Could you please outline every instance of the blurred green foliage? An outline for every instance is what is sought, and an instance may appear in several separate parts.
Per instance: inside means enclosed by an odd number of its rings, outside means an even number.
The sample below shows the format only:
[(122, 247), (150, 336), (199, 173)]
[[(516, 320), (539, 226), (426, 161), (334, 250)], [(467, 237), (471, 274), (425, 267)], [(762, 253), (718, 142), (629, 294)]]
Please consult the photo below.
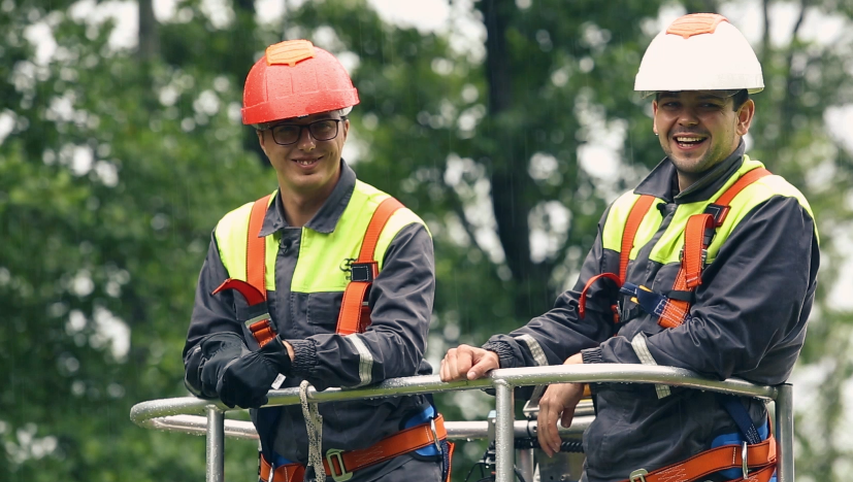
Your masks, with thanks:
[[(265, 46), (285, 38), (308, 38), (348, 60), (362, 102), (352, 113), (354, 166), (361, 178), (397, 196), (429, 222), (436, 244), (438, 287), (429, 351), (432, 362), (460, 342), (480, 344), (492, 333), (509, 331), (550, 306), (556, 294), (573, 283), (602, 211), (618, 192), (630, 187), (663, 156), (651, 131), (648, 102), (632, 92), (633, 77), (660, 14), (737, 8), (711, 1), (618, 1), (505, 0), (451, 1), (453, 22), (446, 31), (427, 32), (387, 24), (364, 0), (284, 1), (286, 15), (272, 21), (250, 1), (222, 2), (228, 22), (212, 22), (208, 2), (189, 0), (176, 3), (176, 15), (142, 30), (139, 49), (115, 49), (108, 41), (116, 25), (74, 13), (89, 2), (0, 1), (0, 260), (0, 309), (6, 329), (0, 332), (0, 438), (6, 451), (0, 459), (0, 481), (200, 481), (205, 470), (202, 438), (143, 430), (128, 421), (130, 406), (141, 401), (183, 395), (181, 353), (197, 275), (213, 227), (222, 214), (273, 189), (276, 179), (260, 155), (252, 132), (239, 121), (242, 81)], [(823, 377), (798, 415), (798, 480), (842, 481), (853, 459), (842, 422), (849, 407), (841, 398), (851, 374), (850, 313), (835, 309), (827, 299), (847, 247), (842, 241), (850, 224), (851, 155), (830, 132), (826, 109), (853, 103), (852, 54), (850, 35), (822, 44), (803, 34), (795, 16), (804, 5), (766, 0), (755, 5), (767, 26), (776, 26), (773, 12), (783, 7), (795, 12), (787, 41), (773, 41), (767, 33), (755, 47), (765, 66), (766, 91), (755, 97), (759, 109), (750, 138), (750, 153), (803, 189), (821, 225), (824, 257), (818, 303), (802, 361)], [(448, 419), (485, 418), (490, 402), (487, 396), (450, 394), (438, 398)], [(228, 442), (226, 472), (230, 480), (252, 480), (256, 470), (255, 446), (245, 442)], [(827, 16), (850, 26), (853, 9), (848, 1), (814, 0), (805, 9), (805, 18)], [(460, 480), (483, 447), (458, 450), (456, 477)], [(36, 47), (52, 37), (57, 47), (50, 58), (38, 57)], [(612, 158), (599, 158), (595, 147), (610, 150)]]

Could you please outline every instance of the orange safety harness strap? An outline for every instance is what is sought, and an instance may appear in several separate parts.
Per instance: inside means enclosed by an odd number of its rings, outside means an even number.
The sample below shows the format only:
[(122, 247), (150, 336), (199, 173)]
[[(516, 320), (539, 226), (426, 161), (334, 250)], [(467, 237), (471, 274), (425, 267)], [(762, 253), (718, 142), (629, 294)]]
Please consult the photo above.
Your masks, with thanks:
[(717, 447), (700, 453), (686, 460), (648, 473), (642, 469), (631, 473), (630, 478), (622, 482), (689, 482), (700, 480), (709, 475), (723, 470), (740, 468), (744, 470), (744, 478), (734, 480), (744, 480), (752, 482), (766, 482), (770, 480), (775, 470), (776, 458), (776, 439), (771, 435), (768, 439), (757, 444), (745, 446), (746, 463), (744, 463), (744, 446), (734, 444)]
[(261, 293), (265, 301), (267, 297), (265, 282), (265, 271), (266, 267), (265, 258), (265, 239), (260, 234), (265, 216), (268, 207), (270, 194), (259, 199), (253, 204), (249, 220), (247, 245), (246, 268), (247, 282)]
[[(578, 312), (581, 319), (585, 317), (585, 306), (588, 289), (596, 282), (602, 278), (610, 279), (617, 284), (617, 288), (621, 288), (625, 280), (629, 260), (630, 253), (633, 248), (636, 235), (640, 225), (655, 199), (655, 197), (650, 195), (641, 195), (632, 206), (627, 219), (621, 242), (619, 276), (612, 273), (602, 273), (589, 279), (582, 290), (579, 300)], [(612, 305), (614, 324), (619, 324), (619, 314), (616, 305)]]
[[(431, 445), (439, 445), (441, 440), (446, 439), (447, 433), (442, 415), (438, 415), (435, 419), (430, 422), (405, 429), (390, 436), (367, 448), (349, 451), (339, 451), (331, 450), (327, 451), (324, 462), (324, 467), (327, 474), (336, 480), (347, 480), (353, 472), (393, 458)], [(273, 482), (283, 482), (300, 481), (305, 469), (303, 465), (295, 463), (275, 467)], [(263, 481), (270, 480), (269, 476), (271, 467), (268, 461), (261, 456), (260, 476)]]
[(404, 207), (398, 200), (391, 196), (382, 201), (374, 212), (365, 233), (358, 259), (351, 266), (351, 278), (344, 292), (336, 329), (336, 333), (346, 335), (363, 332), (370, 323), (370, 309), (367, 303), (368, 292), (374, 280), (378, 274), (378, 264), (375, 258), (376, 245), (383, 230), (388, 221), (397, 210)]
[(620, 256), (620, 268), (619, 273), (620, 285), (625, 282), (630, 253), (633, 248), (636, 235), (640, 225), (656, 197), (649, 195), (641, 195), (631, 208), (626, 223), (621, 243)]
[[(266, 241), (260, 234), (271, 194), (259, 199), (253, 204), (249, 220), (246, 259), (246, 275), (248, 284), (256, 289), (262, 295), (264, 302), (268, 298), (265, 283), (266, 266), (265, 259), (265, 249)], [(267, 316), (263, 319), (250, 323), (248, 327), (258, 343), (262, 347), (271, 341), (276, 336), (267, 311)]]
[(756, 168), (744, 174), (721, 195), (715, 202), (710, 204), (705, 213), (689, 216), (685, 231), (685, 240), (681, 258), (681, 266), (677, 274), (667, 301), (660, 315), (658, 323), (665, 328), (670, 328), (680, 326), (688, 316), (693, 292), (701, 283), (701, 275), (706, 259), (706, 250), (711, 243), (718, 227), (722, 225), (730, 209), (730, 203), (742, 190), (757, 180), (771, 173), (763, 168)]

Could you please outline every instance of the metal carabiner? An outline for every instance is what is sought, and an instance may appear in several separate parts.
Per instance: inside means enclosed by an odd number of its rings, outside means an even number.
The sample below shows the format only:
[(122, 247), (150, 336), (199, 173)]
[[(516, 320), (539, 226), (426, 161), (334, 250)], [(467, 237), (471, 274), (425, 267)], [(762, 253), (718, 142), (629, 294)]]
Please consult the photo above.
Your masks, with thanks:
[(744, 480), (748, 480), (748, 474), (749, 470), (748, 465), (748, 445), (745, 440), (742, 444), (742, 471)]

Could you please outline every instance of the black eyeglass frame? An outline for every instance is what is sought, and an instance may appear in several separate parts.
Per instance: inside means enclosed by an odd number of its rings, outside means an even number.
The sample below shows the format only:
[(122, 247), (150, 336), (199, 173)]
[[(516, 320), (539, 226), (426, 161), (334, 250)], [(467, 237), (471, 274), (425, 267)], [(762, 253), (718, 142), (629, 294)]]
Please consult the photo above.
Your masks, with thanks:
[[(328, 141), (334, 139), (338, 136), (340, 128), (340, 122), (346, 120), (346, 116), (339, 118), (332, 118), (320, 119), (307, 124), (282, 123), (273, 125), (258, 130), (266, 130), (270, 131), (273, 140), (277, 145), (288, 146), (298, 143), (301, 138), (303, 130), (307, 128), (312, 138), (316, 141)], [(295, 139), (291, 142), (286, 143), (280, 142), (276, 135), (276, 129), (283, 126), (294, 127), (298, 127), (299, 129)], [(314, 131), (314, 126), (325, 122), (333, 122), (335, 126), (334, 134), (328, 137), (318, 136)]]

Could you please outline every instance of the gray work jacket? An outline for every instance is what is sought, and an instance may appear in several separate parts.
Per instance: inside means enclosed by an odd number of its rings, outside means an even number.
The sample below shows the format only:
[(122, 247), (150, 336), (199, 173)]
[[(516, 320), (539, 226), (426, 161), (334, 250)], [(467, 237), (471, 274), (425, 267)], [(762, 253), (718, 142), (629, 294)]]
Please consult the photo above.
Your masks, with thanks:
[[(619, 252), (603, 247), (602, 235), (609, 213), (601, 217), (598, 236), (583, 265), (576, 285), (558, 298), (553, 309), (508, 335), (493, 336), (483, 347), (498, 352), (502, 368), (559, 364), (582, 350), (584, 363), (650, 363), (687, 369), (714, 379), (741, 378), (757, 384), (780, 384), (789, 377), (804, 341), (807, 319), (813, 303), (819, 260), (817, 235), (810, 209), (794, 196), (773, 193), (749, 211), (726, 237), (712, 262), (705, 267), (690, 310), (690, 320), (677, 328), (665, 329), (608, 281), (596, 282), (588, 292), (584, 319), (578, 315), (578, 299), (588, 279), (603, 272), (619, 273)], [(586, 479), (592, 482), (624, 481), (634, 469), (654, 470), (678, 462), (710, 448), (711, 441), (718, 435), (738, 432), (735, 423), (710, 392), (674, 388), (662, 394), (653, 386), (609, 383), (592, 385), (598, 415), (585, 433)], [(659, 263), (648, 258), (681, 207), (708, 200), (739, 172), (744, 162), (743, 143), (734, 153), (683, 192), (677, 190), (675, 167), (665, 158), (633, 192), (658, 197), (650, 212), (660, 216), (656, 233), (629, 264), (626, 280), (664, 294), (672, 287), (680, 263)], [(759, 427), (767, 418), (763, 402), (744, 398), (754, 423)], [(611, 305), (621, 305), (621, 324), (614, 326)], [(785, 193), (799, 192), (776, 176), (773, 185), (783, 185)]]
[[(369, 293), (372, 323), (365, 333), (346, 336), (335, 334), (342, 292), (291, 292), (291, 282), (299, 258), (306, 248), (300, 246), (302, 229), (332, 234), (341, 219), (355, 189), (356, 175), (342, 160), (341, 176), (333, 192), (315, 216), (302, 228), (288, 226), (279, 195), (266, 213), (261, 234), (280, 233), (281, 239), (275, 263), (275, 291), (268, 291), (268, 308), (276, 331), (294, 347), (293, 367), (282, 388), (295, 387), (305, 378), (317, 389), (361, 386), (380, 382), (388, 378), (430, 374), (432, 370), (424, 357), (434, 295), (434, 261), (432, 238), (422, 221), (401, 228), (385, 252), (383, 266)], [(323, 452), (332, 449), (351, 450), (365, 448), (400, 430), (404, 422), (423, 408), (426, 400), (421, 396), (321, 404)], [(184, 350), (186, 370), (195, 369), (199, 363), (197, 347), (206, 336), (223, 331), (238, 333), (250, 347), (257, 346), (255, 340), (246, 340), (246, 332), (235, 315), (245, 301), (231, 289), (212, 296), (212, 291), (228, 277), (214, 236), (199, 277), (194, 307)], [(272, 446), (275, 452), (293, 462), (306, 463), (308, 459), (308, 444), (305, 424), (300, 405), (270, 409), (281, 412), (274, 417), (266, 416), (260, 422), (257, 410), (252, 410), (252, 417), (260, 433), (269, 432), (262, 424), (277, 419)], [(393, 470), (395, 464), (383, 464), (383, 471)]]

